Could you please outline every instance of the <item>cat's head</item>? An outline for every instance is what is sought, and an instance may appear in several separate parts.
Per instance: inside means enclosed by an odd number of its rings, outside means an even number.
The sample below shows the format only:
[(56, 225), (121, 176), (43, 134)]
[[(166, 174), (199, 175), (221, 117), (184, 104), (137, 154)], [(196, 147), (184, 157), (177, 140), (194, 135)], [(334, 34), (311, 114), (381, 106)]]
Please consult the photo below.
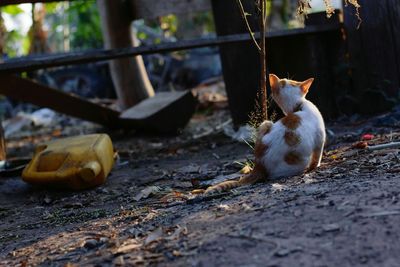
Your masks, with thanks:
[(274, 100), (279, 106), (285, 114), (289, 113), (294, 112), (297, 106), (302, 103), (314, 79), (312, 78), (306, 80), (302, 82), (295, 81), (287, 79), (279, 79), (275, 74), (270, 74), (269, 79), (271, 87), (272, 96)]

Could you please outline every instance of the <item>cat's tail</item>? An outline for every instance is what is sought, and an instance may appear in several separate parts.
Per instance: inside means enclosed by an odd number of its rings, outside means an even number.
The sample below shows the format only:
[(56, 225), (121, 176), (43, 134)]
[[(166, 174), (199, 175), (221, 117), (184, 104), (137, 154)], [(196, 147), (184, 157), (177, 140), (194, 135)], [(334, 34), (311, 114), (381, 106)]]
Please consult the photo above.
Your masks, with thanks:
[(218, 193), (225, 191), (227, 191), (244, 185), (248, 185), (256, 183), (265, 180), (267, 177), (265, 169), (263, 166), (256, 164), (256, 165), (252, 171), (248, 174), (242, 177), (238, 180), (234, 180), (226, 181), (220, 183), (212, 186), (208, 188), (205, 192), (205, 194), (209, 194)]
[(205, 194), (210, 194), (219, 193), (225, 191), (241, 186), (243, 184), (239, 181), (241, 180), (228, 180), (230, 181), (225, 181), (215, 185), (211, 186), (206, 189)]

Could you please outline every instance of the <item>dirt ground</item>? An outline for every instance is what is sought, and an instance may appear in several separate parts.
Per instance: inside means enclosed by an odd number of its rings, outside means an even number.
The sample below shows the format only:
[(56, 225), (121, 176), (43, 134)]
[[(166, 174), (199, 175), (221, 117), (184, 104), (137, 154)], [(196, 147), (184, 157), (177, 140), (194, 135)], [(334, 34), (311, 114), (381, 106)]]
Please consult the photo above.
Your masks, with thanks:
[[(366, 133), (374, 133), (374, 138), (368, 143), (372, 145), (400, 140), (400, 129), (395, 127), (376, 126), (376, 122), (389, 115), (362, 120), (351, 118), (329, 123), (328, 127), (333, 133), (325, 150), (322, 166), (315, 172), (282, 180), (240, 188), (223, 194), (207, 197), (191, 194), (192, 190), (206, 186), (217, 177), (234, 177), (247, 159), (252, 159), (251, 147), (232, 140), (214, 127), (230, 118), (224, 110), (205, 119), (197, 115), (183, 134), (177, 136), (151, 137), (119, 132), (110, 133), (120, 157), (106, 184), (95, 189), (79, 192), (47, 190), (26, 185), (18, 178), (0, 178), (0, 266), (135, 266), (140, 265), (177, 266), (399, 266), (400, 258), (400, 180), (400, 157), (398, 148), (373, 151), (351, 147)], [(15, 153), (26, 157), (32, 146), (18, 148), (21, 139), (16, 139), (8, 144)]]

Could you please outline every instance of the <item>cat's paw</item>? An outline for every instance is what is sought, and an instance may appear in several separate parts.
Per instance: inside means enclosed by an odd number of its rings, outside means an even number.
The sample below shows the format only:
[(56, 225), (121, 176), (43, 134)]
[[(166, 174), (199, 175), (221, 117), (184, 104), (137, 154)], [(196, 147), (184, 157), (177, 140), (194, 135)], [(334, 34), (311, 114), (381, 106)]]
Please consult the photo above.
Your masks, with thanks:
[(273, 123), (274, 122), (270, 121), (267, 120), (260, 124), (260, 126), (258, 128), (257, 132), (259, 137), (261, 137), (267, 134), (271, 131), (273, 124)]

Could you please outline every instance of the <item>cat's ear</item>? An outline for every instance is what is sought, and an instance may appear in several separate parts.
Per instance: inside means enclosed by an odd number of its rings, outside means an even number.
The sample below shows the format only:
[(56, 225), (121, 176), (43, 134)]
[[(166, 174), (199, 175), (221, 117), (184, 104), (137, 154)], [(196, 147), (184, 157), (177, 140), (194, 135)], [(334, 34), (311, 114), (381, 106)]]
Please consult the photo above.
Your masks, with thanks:
[(309, 78), (311, 79), (308, 79), (305, 81), (301, 83), (300, 87), (303, 93), (303, 94), (307, 94), (309, 89), (311, 86), (314, 80), (314, 78)]
[(276, 92), (279, 91), (280, 85), (279, 81), (280, 79), (274, 74), (269, 74), (269, 80), (271, 88), (271, 90)]

